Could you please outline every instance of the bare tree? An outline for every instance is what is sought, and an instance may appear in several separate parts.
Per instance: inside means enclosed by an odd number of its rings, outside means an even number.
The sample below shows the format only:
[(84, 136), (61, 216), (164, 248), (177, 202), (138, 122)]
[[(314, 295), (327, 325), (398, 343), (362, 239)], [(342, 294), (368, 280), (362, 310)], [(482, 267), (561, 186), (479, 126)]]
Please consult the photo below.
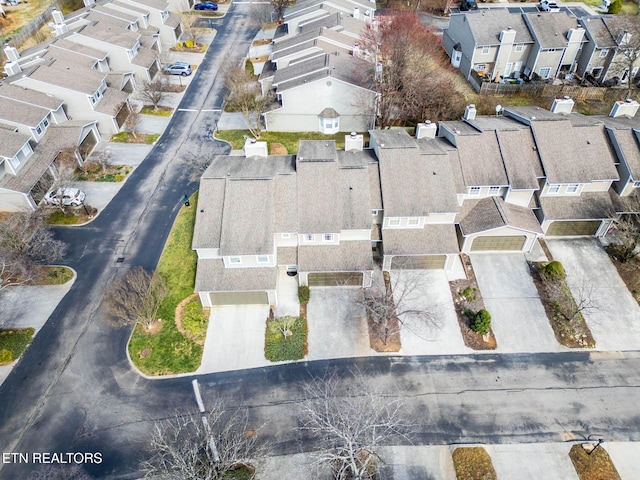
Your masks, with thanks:
[(185, 415), (177, 414), (173, 417), (154, 426), (151, 441), (151, 448), (153, 455), (143, 466), (147, 478), (215, 480), (225, 478), (225, 474), (243, 465), (250, 465), (254, 460), (267, 454), (267, 446), (260, 440), (259, 429), (253, 429), (249, 424), (247, 410), (227, 408), (221, 400), (217, 400), (207, 409), (207, 413), (201, 415), (195, 414)]
[(388, 338), (398, 332), (396, 328), (404, 327), (405, 329), (422, 338), (426, 336), (428, 330), (442, 329), (442, 322), (437, 313), (438, 305), (428, 305), (425, 301), (424, 285), (420, 273), (405, 269), (399, 269), (391, 273), (385, 273), (384, 284), (374, 283), (371, 287), (362, 289), (364, 293), (355, 301), (364, 308), (377, 327), (378, 334), (385, 345)]
[(399, 395), (394, 396), (378, 389), (359, 371), (352, 371), (349, 376), (342, 378), (334, 371), (304, 383), (301, 387), (305, 398), (301, 403), (301, 421), (300, 430), (311, 434), (320, 445), (320, 449), (314, 454), (316, 466), (329, 466), (332, 470), (335, 478), (339, 480), (356, 479), (362, 480), (376, 478), (380, 461), (377, 451), (381, 445), (410, 436), (411, 425), (403, 412), (403, 405)]
[(620, 213), (614, 212), (610, 212), (611, 218), (617, 218), (614, 224), (614, 228), (612, 232), (609, 236), (616, 240), (609, 247), (619, 261), (625, 263), (636, 257), (640, 246), (640, 196), (636, 195), (627, 197), (621, 197), (620, 200), (621, 205), (615, 209)]
[(564, 309), (560, 309), (560, 314), (569, 322), (575, 319), (579, 315), (593, 311), (601, 310), (601, 307), (595, 302), (594, 298), (593, 285), (589, 284), (582, 284), (571, 289), (571, 293), (574, 301)]
[(188, 40), (192, 40), (194, 43), (194, 45), (199, 45), (203, 43), (204, 36), (205, 34), (205, 30), (197, 26), (200, 16), (193, 12), (187, 13), (182, 13), (182, 32), (184, 37)]
[(273, 19), (272, 15), (273, 11), (273, 7), (268, 4), (263, 4), (251, 3), (250, 7), (249, 16), (250, 22), (254, 25), (258, 27), (262, 26), (263, 24), (271, 22)]
[(292, 0), (271, 0), (271, 4), (276, 14), (276, 18), (279, 23), (280, 21), (281, 23), (284, 10), (284, 9), (292, 4)]
[(65, 205), (64, 200), (64, 193), (66, 189), (71, 188), (75, 180), (75, 170), (78, 165), (77, 162), (74, 166), (69, 162), (65, 161), (58, 163), (57, 161), (60, 155), (56, 159), (56, 173), (50, 189), (55, 191), (56, 193), (50, 197), (50, 204), (63, 212), (67, 212), (69, 209), (69, 205)]
[(135, 323), (148, 330), (157, 322), (157, 313), (168, 292), (168, 288), (165, 279), (159, 275), (154, 275), (139, 267), (135, 267), (127, 272), (113, 284), (105, 299), (109, 312), (118, 319), (117, 326)]
[(66, 247), (64, 243), (54, 239), (51, 230), (47, 227), (42, 214), (37, 211), (28, 213), (18, 213), (8, 216), (6, 220), (0, 222), (0, 290), (10, 286), (24, 284), (32, 280), (39, 270), (40, 266), (58, 262), (64, 255)]
[(241, 112), (250, 132), (255, 138), (259, 138), (262, 131), (262, 124), (261, 115), (264, 111), (269, 101), (267, 97), (262, 95), (259, 83), (257, 82), (256, 77), (243, 66), (230, 68), (225, 77), (225, 84), (229, 91), (229, 96), (226, 101), (231, 103), (233, 109)]
[[(452, 82), (452, 68), (443, 56), (438, 36), (420, 23), (416, 14), (409, 12), (397, 12), (380, 16), (376, 24), (368, 23), (362, 31), (357, 45), (362, 56), (376, 65), (375, 75), (371, 75), (363, 69), (363, 83), (381, 96), (378, 102), (378, 123), (381, 128), (386, 128), (399, 123), (415, 123), (429, 119), (444, 119), (453, 118), (459, 115), (462, 103), (462, 95), (456, 94), (456, 86)], [(439, 91), (447, 91), (448, 95), (433, 95)]]
[(125, 121), (125, 126), (133, 136), (133, 137), (137, 139), (136, 129), (137, 125), (140, 120), (140, 112), (136, 105), (129, 104), (128, 109), (129, 107), (129, 113)]
[(140, 91), (141, 96), (152, 104), (155, 110), (157, 110), (159, 104), (166, 96), (166, 80), (164, 75), (161, 74), (156, 76), (154, 80), (150, 82), (145, 80)]
[(613, 57), (609, 66), (609, 78), (614, 78), (620, 82), (626, 83), (626, 95), (629, 99), (636, 84), (636, 79), (640, 65), (640, 23), (637, 18), (629, 16), (619, 15), (611, 17), (607, 17), (606, 22), (612, 36), (617, 45), (612, 54)]

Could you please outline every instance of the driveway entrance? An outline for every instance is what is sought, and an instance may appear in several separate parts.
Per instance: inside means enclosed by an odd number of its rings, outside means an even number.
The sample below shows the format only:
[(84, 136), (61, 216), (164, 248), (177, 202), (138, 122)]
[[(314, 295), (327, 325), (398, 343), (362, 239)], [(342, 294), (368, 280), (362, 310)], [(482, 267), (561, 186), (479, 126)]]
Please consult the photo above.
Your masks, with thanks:
[(500, 254), (471, 254), (471, 260), (477, 280), (486, 308), (492, 316), (492, 327), (498, 343), (498, 352), (544, 352), (566, 350), (556, 340), (530, 274), (524, 254), (518, 253), (502, 253)]
[(583, 295), (588, 295), (596, 308), (584, 311), (583, 315), (596, 341), (596, 349), (605, 351), (628, 350), (637, 350), (640, 346), (640, 308), (618, 274), (599, 241), (593, 238), (583, 238), (579, 239), (567, 239), (547, 240), (547, 244), (554, 258), (563, 264), (567, 273), (567, 283), (575, 299), (582, 289)]

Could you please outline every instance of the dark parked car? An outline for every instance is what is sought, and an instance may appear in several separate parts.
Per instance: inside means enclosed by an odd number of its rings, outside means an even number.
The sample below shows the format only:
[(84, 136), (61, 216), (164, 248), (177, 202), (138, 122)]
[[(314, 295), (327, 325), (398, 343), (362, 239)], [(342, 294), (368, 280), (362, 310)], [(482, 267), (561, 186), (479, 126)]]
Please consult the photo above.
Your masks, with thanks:
[(206, 2), (199, 3), (194, 6), (195, 10), (208, 10), (217, 11), (218, 9), (218, 4), (210, 1), (204, 1)]
[(461, 11), (478, 10), (478, 6), (476, 0), (462, 0), (461, 2), (460, 9)]

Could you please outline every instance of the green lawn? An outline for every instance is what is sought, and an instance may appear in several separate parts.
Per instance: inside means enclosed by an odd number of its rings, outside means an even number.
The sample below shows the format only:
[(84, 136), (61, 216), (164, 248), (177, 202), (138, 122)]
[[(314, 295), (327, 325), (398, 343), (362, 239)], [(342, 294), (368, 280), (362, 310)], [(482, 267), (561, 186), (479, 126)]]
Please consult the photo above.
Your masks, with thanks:
[(135, 327), (128, 347), (132, 361), (143, 373), (155, 375), (193, 372), (200, 364), (203, 348), (179, 332), (174, 321), (175, 309), (180, 302), (193, 293), (197, 260), (197, 254), (191, 248), (197, 201), (197, 193), (190, 199), (191, 207), (182, 207), (175, 221), (161, 257), (155, 274), (162, 275), (166, 280), (170, 291), (157, 314), (162, 320), (162, 328), (157, 334), (146, 334), (140, 326)]
[(160, 106), (156, 108), (152, 105), (144, 105), (141, 110), (140, 114), (148, 115), (161, 116), (168, 117), (172, 115), (174, 109), (170, 107)]
[(464, 447), (456, 448), (452, 455), (457, 480), (496, 480), (497, 476), (492, 463), (490, 456), (483, 447)]
[(35, 332), (34, 328), (26, 328), (20, 329), (0, 330), (0, 364), (10, 363), (10, 362), (19, 358), (31, 342)]
[[(296, 154), (298, 149), (298, 141), (302, 139), (307, 140), (335, 140), (338, 148), (344, 148), (344, 141), (346, 132), (342, 132), (332, 135), (325, 135), (318, 132), (263, 132), (259, 140), (266, 141), (269, 145), (273, 143), (279, 143), (285, 146), (289, 154)], [(216, 138), (222, 139), (231, 143), (233, 149), (242, 149), (245, 141), (243, 135), (252, 137), (248, 130), (225, 130), (216, 132)], [(365, 132), (365, 143), (368, 143), (369, 135)]]
[[(631, 1), (623, 1), (622, 7), (621, 14), (636, 15), (638, 11), (638, 5)], [(594, 8), (601, 7), (603, 1), (599, 0), (579, 0), (581, 2)]]
[(604, 448), (598, 446), (589, 453), (585, 450), (581, 444), (576, 444), (572, 446), (569, 454), (577, 474), (580, 480), (620, 480), (620, 477), (608, 454)]

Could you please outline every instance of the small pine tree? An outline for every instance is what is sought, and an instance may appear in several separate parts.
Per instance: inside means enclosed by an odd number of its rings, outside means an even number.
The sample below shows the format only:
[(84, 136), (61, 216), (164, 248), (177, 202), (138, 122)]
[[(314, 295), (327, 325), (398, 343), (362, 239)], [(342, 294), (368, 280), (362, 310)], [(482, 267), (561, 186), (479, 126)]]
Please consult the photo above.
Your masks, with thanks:
[(310, 296), (310, 290), (308, 286), (299, 286), (298, 289), (298, 293), (299, 303), (301, 304), (305, 304), (309, 302)]
[(489, 312), (484, 309), (479, 310), (471, 321), (471, 329), (474, 331), (483, 335), (489, 332), (491, 325), (491, 316)]

